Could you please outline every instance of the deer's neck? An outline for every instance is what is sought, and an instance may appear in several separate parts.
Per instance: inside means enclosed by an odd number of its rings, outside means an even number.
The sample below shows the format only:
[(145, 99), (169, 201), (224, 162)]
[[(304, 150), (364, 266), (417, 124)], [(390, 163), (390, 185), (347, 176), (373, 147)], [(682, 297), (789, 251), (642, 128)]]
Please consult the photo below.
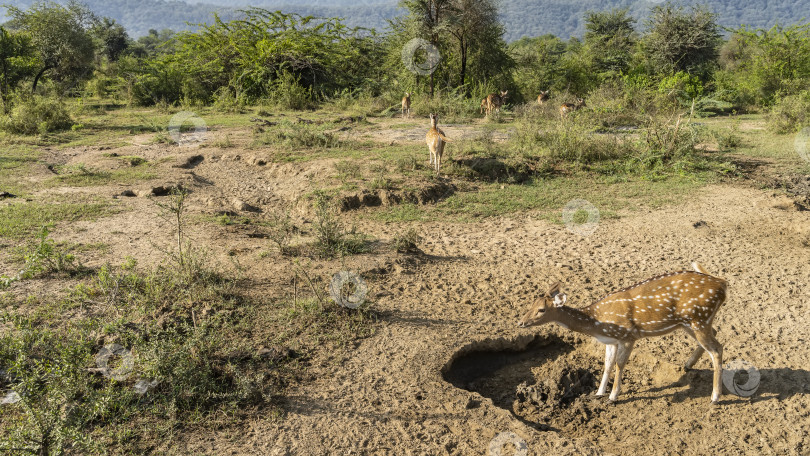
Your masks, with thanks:
[(601, 322), (592, 315), (582, 310), (563, 306), (558, 308), (554, 317), (553, 321), (566, 328), (583, 334), (592, 336), (603, 343), (616, 343), (618, 333), (612, 325), (607, 325)]

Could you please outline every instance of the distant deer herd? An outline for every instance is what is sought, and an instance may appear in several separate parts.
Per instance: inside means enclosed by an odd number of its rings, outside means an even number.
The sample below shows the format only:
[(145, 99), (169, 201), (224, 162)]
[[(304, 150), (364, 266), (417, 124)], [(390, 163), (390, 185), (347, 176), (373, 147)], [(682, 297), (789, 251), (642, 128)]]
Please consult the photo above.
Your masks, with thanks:
[[(426, 136), (426, 140), (429, 150), (429, 160), (431, 167), (435, 169), (437, 176), (440, 173), (441, 161), (445, 143), (451, 142), (438, 127), (438, 115), (434, 113), (430, 114), (431, 127)], [(479, 113), (484, 114), (487, 118), (494, 112), (499, 112), (509, 95), (507, 90), (502, 90), (497, 93), (491, 93), (481, 100)], [(583, 98), (577, 98), (574, 103), (562, 103), (559, 108), (560, 116), (563, 120), (570, 112), (575, 111), (587, 106)], [(411, 92), (405, 92), (401, 102), (401, 116), (410, 118), (411, 114)], [(537, 99), (538, 106), (544, 106), (550, 99), (550, 90), (540, 91)]]

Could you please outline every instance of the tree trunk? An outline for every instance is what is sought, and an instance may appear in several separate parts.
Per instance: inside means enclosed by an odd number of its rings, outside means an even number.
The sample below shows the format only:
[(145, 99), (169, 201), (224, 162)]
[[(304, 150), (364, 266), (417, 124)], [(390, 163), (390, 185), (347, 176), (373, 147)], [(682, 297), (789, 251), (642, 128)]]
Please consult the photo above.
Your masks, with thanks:
[(461, 65), (460, 72), (460, 80), (461, 86), (464, 86), (466, 82), (466, 77), (467, 55), (467, 45), (463, 37), (460, 40)]
[(32, 94), (35, 93), (38, 83), (39, 80), (44, 73), (46, 71), (52, 68), (50, 67), (52, 66), (46, 65), (36, 76), (33, 82), (32, 90)]

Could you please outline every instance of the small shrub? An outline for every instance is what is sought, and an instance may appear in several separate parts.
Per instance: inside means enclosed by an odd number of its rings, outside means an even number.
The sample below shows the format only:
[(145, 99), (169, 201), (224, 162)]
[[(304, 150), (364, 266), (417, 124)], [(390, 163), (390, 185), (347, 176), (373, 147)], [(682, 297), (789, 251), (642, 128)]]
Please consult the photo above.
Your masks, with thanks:
[(281, 109), (296, 110), (304, 110), (313, 107), (314, 103), (314, 97), (311, 89), (301, 85), (297, 77), (291, 73), (285, 71), (277, 79), (273, 81), (266, 101)]
[(362, 253), (366, 250), (365, 237), (356, 232), (354, 228), (350, 231), (346, 231), (342, 224), (335, 215), (336, 208), (334, 198), (321, 189), (314, 193), (314, 205), (316, 216), (315, 221), (316, 247), (322, 255), (327, 256)]
[(803, 127), (810, 125), (810, 91), (806, 91), (801, 94), (788, 96), (778, 99), (777, 103), (771, 109), (766, 118), (768, 127), (771, 131), (782, 134), (789, 133), (794, 133)]
[(52, 132), (70, 129), (74, 123), (64, 103), (54, 98), (33, 95), (19, 98), (15, 103), (10, 115), (4, 118), (0, 118), (0, 129), (11, 133), (25, 135), (44, 134)]
[(295, 228), (288, 214), (281, 215), (273, 214), (268, 221), (269, 233), (269, 238), (277, 247), (279, 252), (284, 255), (292, 252), (289, 246)]
[(399, 253), (413, 253), (419, 251), (418, 245), (423, 239), (413, 227), (394, 237), (393, 244), (394, 250)]
[(729, 129), (716, 130), (712, 132), (712, 135), (718, 143), (718, 148), (722, 151), (728, 151), (738, 148), (742, 143), (742, 137), (739, 133), (739, 124), (736, 123)]

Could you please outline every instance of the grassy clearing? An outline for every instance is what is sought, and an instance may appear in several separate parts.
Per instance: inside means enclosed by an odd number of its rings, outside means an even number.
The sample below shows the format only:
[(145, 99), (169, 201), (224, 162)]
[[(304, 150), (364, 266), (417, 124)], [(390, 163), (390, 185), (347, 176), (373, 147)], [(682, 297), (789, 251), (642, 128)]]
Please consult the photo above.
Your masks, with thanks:
[(46, 186), (51, 187), (64, 186), (81, 187), (107, 185), (112, 183), (131, 184), (141, 181), (157, 178), (157, 174), (152, 166), (141, 162), (134, 166), (107, 171), (103, 170), (93, 170), (81, 165), (71, 167), (60, 171), (63, 173), (47, 181)]
[(25, 177), (30, 174), (31, 167), (37, 162), (40, 154), (34, 148), (24, 145), (5, 145), (0, 148), (0, 191), (5, 191), (20, 196), (26, 196), (31, 186), (25, 184)]
[(15, 202), (6, 206), (0, 207), (0, 237), (20, 238), (30, 235), (43, 226), (50, 225), (61, 222), (74, 222), (82, 220), (91, 220), (104, 216), (112, 214), (115, 209), (105, 202), (72, 203), (64, 202)]

